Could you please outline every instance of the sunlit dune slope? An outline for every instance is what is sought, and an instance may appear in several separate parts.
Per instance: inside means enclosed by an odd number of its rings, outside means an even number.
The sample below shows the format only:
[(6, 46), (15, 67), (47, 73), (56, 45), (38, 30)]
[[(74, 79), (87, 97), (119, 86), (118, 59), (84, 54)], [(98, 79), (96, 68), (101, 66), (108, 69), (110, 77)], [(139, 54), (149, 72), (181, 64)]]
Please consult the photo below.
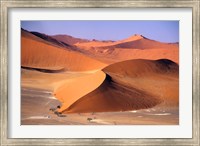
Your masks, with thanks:
[(145, 37), (141, 35), (136, 34), (132, 36), (131, 36), (128, 38), (122, 40), (116, 41), (99, 41), (81, 42), (80, 42), (75, 45), (82, 47), (92, 47), (94, 48), (99, 47), (99, 49), (102, 48), (122, 48), (139, 49), (157, 49), (176, 48), (178, 47), (178, 43), (165, 43), (152, 40)]
[(122, 76), (135, 77), (145, 76), (155, 74), (167, 75), (174, 76), (178, 76), (178, 72), (179, 66), (174, 62), (170, 60), (166, 59), (162, 59), (154, 61), (152, 60), (137, 59), (133, 60), (129, 60), (116, 63), (104, 68), (103, 71), (107, 73), (107, 74), (112, 73), (117, 74)]
[(21, 41), (21, 65), (25, 67), (40, 68), (50, 69), (53, 68), (64, 68), (65, 70), (74, 71), (81, 71), (94, 70), (102, 68), (106, 65), (105, 64), (95, 60), (82, 54), (78, 52), (68, 50), (44, 43), (40, 41), (36, 41), (36, 40), (25, 37), (22, 36)]
[(152, 40), (149, 39), (141, 35), (134, 35), (126, 39), (113, 42), (92, 41), (90, 42), (81, 43), (77, 43), (76, 46), (77, 46), (87, 53), (101, 61), (108, 63), (113, 63), (122, 61), (126, 60), (137, 59), (146, 59), (155, 60), (165, 58), (173, 61), (177, 63), (179, 63), (179, 44), (177, 43), (164, 43)]
[(158, 105), (169, 106), (178, 106), (178, 65), (170, 60), (163, 59), (163, 60), (152, 61), (148, 60), (131, 60), (117, 63), (109, 66), (102, 70), (107, 74), (105, 81), (95, 90), (84, 96), (73, 103), (70, 107), (63, 111), (64, 113), (83, 112), (97, 112), (120, 111), (134, 110), (148, 108)]
[(145, 50), (135, 49), (129, 50), (131, 49), (115, 49), (112, 53), (108, 55), (111, 58), (116, 58), (120, 61), (124, 60), (137, 59), (143, 59), (156, 60), (164, 58), (171, 60), (177, 63), (179, 63), (179, 49), (177, 48), (172, 48), (168, 49), (151, 49)]
[(122, 40), (116, 41), (110, 41), (112, 40), (108, 41), (103, 41), (95, 40), (84, 42), (77, 42), (75, 45), (84, 49), (94, 48), (101, 47), (108, 47), (120, 44), (121, 43), (129, 42), (138, 40), (144, 38), (140, 35), (135, 35), (133, 36), (132, 36), (128, 38)]
[(62, 102), (62, 106), (60, 110), (58, 111), (62, 111), (66, 109), (72, 104), (83, 96), (94, 90), (101, 85), (103, 81), (104, 81), (106, 76), (104, 72), (100, 71), (98, 71), (96, 72), (91, 74), (85, 75), (87, 76), (78, 77), (74, 79), (70, 79), (65, 82), (65, 84), (59, 87), (54, 91), (54, 95), (58, 100)]
[(92, 57), (101, 61), (109, 64), (112, 63), (120, 62), (125, 60), (138, 59), (143, 59), (156, 60), (164, 58), (174, 61), (174, 62), (179, 63), (179, 50), (178, 48), (162, 49), (134, 49), (116, 48), (105, 48), (101, 49), (97, 48), (91, 48), (85, 52), (90, 55)]
[(144, 37), (141, 38), (141, 39), (126, 41), (119, 43), (109, 46), (106, 47), (117, 48), (124, 48), (139, 49), (164, 49), (177, 48), (178, 46), (178, 44), (176, 43), (164, 43), (148, 39)]

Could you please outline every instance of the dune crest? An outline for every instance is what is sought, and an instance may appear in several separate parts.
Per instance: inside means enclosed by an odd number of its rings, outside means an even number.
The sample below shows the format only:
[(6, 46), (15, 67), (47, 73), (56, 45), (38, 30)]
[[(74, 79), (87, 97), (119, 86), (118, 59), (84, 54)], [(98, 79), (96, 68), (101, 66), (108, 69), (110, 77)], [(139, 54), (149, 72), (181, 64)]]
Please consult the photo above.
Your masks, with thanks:
[(106, 76), (104, 72), (100, 71), (98, 71), (96, 72), (91, 74), (85, 75), (87, 76), (77, 78), (72, 80), (67, 80), (65, 84), (58, 88), (54, 91), (54, 95), (58, 100), (62, 102), (62, 106), (60, 110), (59, 108), (59, 112), (61, 112), (66, 109), (72, 104), (80, 98), (85, 95), (99, 87), (105, 79)]

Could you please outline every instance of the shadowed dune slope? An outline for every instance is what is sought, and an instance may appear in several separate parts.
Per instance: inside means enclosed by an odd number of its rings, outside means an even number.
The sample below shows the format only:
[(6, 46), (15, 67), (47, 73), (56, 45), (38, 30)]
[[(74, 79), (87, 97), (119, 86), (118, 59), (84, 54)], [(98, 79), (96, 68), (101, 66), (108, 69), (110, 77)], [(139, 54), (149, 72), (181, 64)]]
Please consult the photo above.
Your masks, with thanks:
[(51, 36), (54, 38), (55, 38), (55, 39), (68, 44), (73, 45), (77, 43), (89, 42), (89, 40), (85, 39), (77, 38), (67, 35), (53, 35), (55, 36)]
[(57, 38), (53, 38), (53, 37), (42, 33), (36, 32), (30, 32), (26, 30), (22, 29), (21, 30), (21, 36), (24, 37), (37, 41), (42, 42), (46, 44), (61, 48), (68, 50), (71, 50), (81, 52), (81, 50), (75, 46), (71, 44), (66, 43), (56, 39)]
[(107, 77), (103, 84), (95, 90), (90, 93), (87, 95), (81, 98), (64, 111), (64, 113), (73, 113), (80, 112), (78, 113), (85, 112), (101, 112), (122, 111), (133, 110), (152, 107), (160, 103), (161, 101), (157, 98), (153, 97), (147, 93), (143, 92), (145, 91), (138, 90), (135, 88), (127, 87), (120, 84), (115, 81), (113, 81), (108, 75)]
[[(164, 103), (164, 106), (178, 106), (178, 100), (178, 66), (177, 64), (169, 60), (164, 59), (155, 61), (145, 60), (132, 60), (116, 63), (109, 66), (102, 70), (107, 74), (104, 82), (95, 90), (84, 96), (72, 104), (70, 107), (63, 111), (64, 113), (85, 112), (101, 112), (118, 111), (122, 111), (142, 109), (148, 108)], [(166, 86), (173, 86), (166, 91), (165, 90)], [(165, 92), (171, 92), (165, 96), (161, 95)], [(171, 99), (171, 94), (173, 96)], [(158, 92), (160, 93), (153, 93)], [(170, 93), (175, 92), (177, 93)]]
[(36, 36), (46, 41), (51, 42), (51, 43), (61, 47), (72, 47), (72, 46), (68, 44), (61, 41), (59, 41), (52, 37), (48, 35), (37, 32), (29, 32)]
[(43, 69), (41, 68), (47, 69), (64, 68), (65, 70), (74, 71), (84, 71), (100, 69), (106, 66), (105, 65), (105, 64), (95, 60), (82, 54), (78, 52), (68, 50), (54, 46), (48, 44), (41, 41), (36, 41), (35, 39), (31, 39), (27, 37), (22, 36), (21, 41), (21, 64), (23, 67), (27, 67), (38, 68)]

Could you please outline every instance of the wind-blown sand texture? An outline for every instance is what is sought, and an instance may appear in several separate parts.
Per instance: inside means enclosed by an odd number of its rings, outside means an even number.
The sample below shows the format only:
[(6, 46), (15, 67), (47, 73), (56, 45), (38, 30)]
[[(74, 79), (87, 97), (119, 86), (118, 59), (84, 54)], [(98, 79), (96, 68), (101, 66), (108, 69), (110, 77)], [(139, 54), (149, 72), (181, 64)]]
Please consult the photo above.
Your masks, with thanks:
[[(29, 32), (22, 29), (21, 46), (22, 86), (22, 124), (65, 124), (130, 124), (178, 124), (179, 88), (179, 52), (178, 43), (163, 43), (148, 39), (141, 35), (134, 35), (126, 39), (117, 41), (104, 41), (80, 39), (65, 35), (60, 35), (50, 36), (37, 32)], [(64, 117), (58, 117), (64, 120), (57, 120), (55, 114), (48, 110), (48, 108), (59, 113), (58, 116), (71, 114), (73, 119), (78, 121), (69, 121)], [(26, 112), (35, 106), (34, 96), (37, 96), (37, 101), (45, 104), (45, 109), (41, 104), (37, 105), (37, 110)], [(84, 115), (81, 119), (80, 114), (89, 116), (87, 113), (92, 113), (92, 115), (98, 115), (83, 121)], [(166, 121), (162, 123), (157, 116), (167, 116)], [(123, 116), (124, 112), (124, 121), (118, 120), (117, 115)], [(51, 117), (41, 115), (37, 113), (42, 111)], [(134, 115), (135, 121), (130, 120), (129, 115)], [(114, 121), (110, 121), (109, 117), (115, 118)], [(59, 108), (55, 108), (59, 105)]]

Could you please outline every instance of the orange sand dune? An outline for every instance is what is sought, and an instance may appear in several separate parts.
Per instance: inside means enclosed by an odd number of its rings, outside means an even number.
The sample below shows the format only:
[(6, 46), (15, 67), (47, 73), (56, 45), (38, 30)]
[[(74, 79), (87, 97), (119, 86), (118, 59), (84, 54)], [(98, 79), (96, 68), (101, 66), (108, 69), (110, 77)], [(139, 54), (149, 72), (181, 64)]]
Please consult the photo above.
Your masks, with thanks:
[(22, 46), (21, 47), (22, 51), (21, 58), (21, 65), (25, 67), (42, 68), (49, 68), (47, 69), (54, 68), (64, 68), (65, 70), (74, 71), (83, 71), (100, 69), (106, 66), (105, 65), (105, 64), (95, 60), (82, 54), (78, 52), (68, 50), (54, 46), (38, 41), (31, 39), (22, 36), (21, 41)]
[(21, 36), (27, 38), (31, 39), (32, 40), (38, 41), (46, 44), (60, 48), (67, 49), (65, 50), (69, 50), (72, 51), (70, 50), (81, 52), (81, 50), (77, 48), (77, 47), (72, 44), (69, 44), (65, 42), (67, 41), (61, 42), (63, 41), (57, 40), (57, 39), (53, 37), (42, 33), (36, 32), (30, 32), (26, 30), (22, 29), (21, 30)]
[[(179, 63), (179, 49), (177, 48), (171, 48), (169, 49), (150, 49), (146, 50), (136, 49), (116, 49), (109, 55), (108, 56), (113, 59), (116, 58), (120, 61), (134, 59), (143, 59), (156, 60), (164, 58), (171, 60), (177, 63)], [(115, 55), (111, 55), (113, 54), (114, 54)]]
[(162, 59), (154, 61), (150, 60), (138, 59), (134, 60), (129, 60), (116, 63), (109, 66), (102, 70), (108, 74), (111, 73), (117, 74), (122, 76), (135, 77), (145, 76), (154, 74), (157, 75), (163, 75), (178, 76), (178, 70), (179, 68), (177, 64), (170, 60), (166, 59)]
[(146, 59), (155, 60), (164, 58), (169, 59), (177, 63), (179, 63), (179, 47), (178, 43), (165, 43), (159, 42), (152, 40), (146, 38), (141, 35), (135, 35), (126, 39), (114, 42), (108, 42), (94, 41), (83, 43), (77, 43), (76, 46), (78, 46), (84, 52), (94, 58), (106, 63), (112, 63), (133, 59)]
[(144, 108), (149, 108), (154, 106), (160, 103), (162, 101), (159, 99), (154, 97), (143, 91), (121, 85), (107, 77), (103, 84), (98, 88), (87, 95), (81, 98), (70, 106), (69, 108), (62, 112), (66, 113), (70, 113), (95, 112), (102, 112), (121, 111), (134, 110)]
[(101, 71), (97, 71), (97, 72), (81, 77), (79, 77), (75, 79), (67, 80), (64, 85), (62, 85), (59, 87), (54, 91), (54, 96), (59, 99), (58, 100), (62, 102), (62, 106), (60, 110), (58, 111), (62, 111), (66, 109), (72, 104), (80, 98), (85, 95), (94, 90), (101, 85), (104, 80), (106, 75)]
[(156, 41), (148, 39), (144, 37), (142, 38), (131, 41), (124, 41), (120, 43), (115, 44), (110, 46), (104, 46), (107, 47), (120, 48), (124, 48), (139, 49), (164, 49), (177, 48), (178, 46), (178, 44), (176, 43), (163, 43)]
[[(149, 108), (157, 105), (170, 106), (178, 106), (178, 65), (170, 60), (164, 59), (162, 60), (153, 61), (147, 60), (131, 60), (117, 63), (109, 66), (102, 70), (107, 74), (106, 78), (102, 84), (95, 90), (82, 97), (77, 98), (72, 102), (60, 110), (65, 113), (78, 112), (98, 112), (119, 111), (123, 111), (140, 109)], [(64, 87), (62, 92), (61, 90), (61, 95), (71, 101), (70, 97), (63, 96), (68, 94), (64, 90), (68, 88)], [(59, 100), (59, 90), (56, 94), (56, 96)]]
[(176, 43), (165, 43), (152, 40), (149, 39), (141, 35), (136, 34), (128, 38), (122, 40), (116, 41), (97, 41), (83, 42), (79, 42), (74, 45), (84, 48), (88, 48), (90, 47), (95, 48), (99, 47), (99, 49), (104, 48), (122, 48), (139, 49), (162, 49), (177, 48), (178, 46), (178, 44)]
[(146, 92), (162, 100), (162, 106), (177, 107), (179, 103), (179, 68), (178, 64), (167, 59), (162, 59), (154, 61), (148, 60), (143, 60), (139, 59), (137, 60), (129, 61), (125, 61), (111, 65), (105, 68), (104, 71), (105, 72), (114, 78), (115, 78), (122, 84), (137, 88), (138, 89)]
[(69, 35), (53, 35), (55, 36), (51, 36), (54, 38), (55, 38), (55, 39), (68, 44), (73, 45), (77, 43), (80, 43), (89, 42), (89, 40), (85, 39), (76, 38)]
[(179, 63), (179, 50), (178, 48), (164, 49), (149, 49), (145, 50), (137, 49), (127, 49), (123, 48), (111, 49), (112, 48), (106, 49), (98, 49), (92, 48), (94, 49), (90, 49), (87, 53), (91, 55), (90, 56), (103, 62), (110, 64), (123, 61), (126, 60), (137, 59), (141, 59), (156, 60), (164, 58), (171, 60), (177, 63)]
[(116, 45), (122, 43), (134, 41), (144, 38), (140, 35), (135, 35), (133, 36), (132, 36), (128, 38), (122, 40), (116, 41), (100, 41), (94, 40), (86, 42), (77, 42), (75, 45), (82, 48), (89, 48), (94, 47), (92, 48), (99, 47), (111, 46)]

